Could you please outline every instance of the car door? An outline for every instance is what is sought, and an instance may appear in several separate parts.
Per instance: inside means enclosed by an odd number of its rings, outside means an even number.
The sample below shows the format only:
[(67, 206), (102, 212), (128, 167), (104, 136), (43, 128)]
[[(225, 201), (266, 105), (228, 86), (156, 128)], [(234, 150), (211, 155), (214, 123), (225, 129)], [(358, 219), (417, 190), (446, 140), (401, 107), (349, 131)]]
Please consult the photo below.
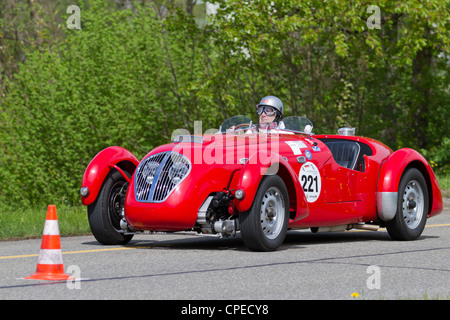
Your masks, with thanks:
[(324, 166), (324, 170), (325, 198), (327, 203), (341, 202), (360, 201), (361, 199), (362, 186), (361, 179), (361, 172), (343, 167), (336, 163), (332, 157), (329, 162)]

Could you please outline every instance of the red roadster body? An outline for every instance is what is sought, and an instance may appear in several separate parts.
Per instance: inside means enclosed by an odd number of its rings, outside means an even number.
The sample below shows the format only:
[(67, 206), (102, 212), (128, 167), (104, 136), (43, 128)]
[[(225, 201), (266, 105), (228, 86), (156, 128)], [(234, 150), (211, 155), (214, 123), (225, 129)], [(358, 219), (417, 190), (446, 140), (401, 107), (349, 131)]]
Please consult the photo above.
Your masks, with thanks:
[(252, 125), (249, 117), (237, 116), (225, 121), (216, 134), (176, 136), (173, 142), (153, 149), (140, 161), (128, 151), (119, 147), (110, 147), (100, 152), (89, 164), (83, 178), (81, 191), (83, 204), (87, 205), (91, 230), (98, 241), (104, 244), (124, 244), (131, 240), (134, 233), (146, 231), (191, 231), (222, 236), (233, 235), (240, 231), (244, 242), (250, 249), (261, 251), (275, 250), (283, 243), (287, 230), (311, 228), (312, 232), (349, 230), (353, 228), (376, 230), (381, 226), (386, 228), (393, 239), (412, 240), (418, 238), (422, 232), (427, 219), (441, 212), (443, 207), (441, 193), (435, 176), (427, 160), (416, 151), (405, 148), (394, 152), (382, 143), (372, 139), (354, 136), (350, 128), (343, 128), (338, 135), (316, 135), (311, 133), (312, 123), (303, 117), (287, 117), (278, 127), (267, 125), (263, 128)]

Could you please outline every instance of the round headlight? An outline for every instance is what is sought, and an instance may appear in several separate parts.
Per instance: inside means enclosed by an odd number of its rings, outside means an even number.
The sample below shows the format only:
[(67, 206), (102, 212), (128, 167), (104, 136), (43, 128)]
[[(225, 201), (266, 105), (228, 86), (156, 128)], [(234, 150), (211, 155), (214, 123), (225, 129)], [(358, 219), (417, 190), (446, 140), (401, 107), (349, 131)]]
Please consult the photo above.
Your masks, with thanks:
[(149, 184), (152, 184), (153, 181), (156, 173), (157, 167), (158, 169), (159, 163), (157, 162), (153, 162), (153, 161), (147, 163), (142, 170), (142, 176), (145, 177), (145, 182)]
[(236, 199), (241, 200), (245, 197), (245, 192), (243, 190), (239, 189), (237, 191), (236, 189), (235, 195)]
[(80, 195), (83, 197), (85, 197), (89, 195), (89, 188), (87, 187), (82, 187), (80, 190)]
[(181, 162), (177, 162), (176, 164), (175, 162), (169, 170), (169, 177), (171, 180), (173, 184), (178, 184), (184, 177), (187, 173), (188, 173), (189, 169), (186, 164), (185, 164)]

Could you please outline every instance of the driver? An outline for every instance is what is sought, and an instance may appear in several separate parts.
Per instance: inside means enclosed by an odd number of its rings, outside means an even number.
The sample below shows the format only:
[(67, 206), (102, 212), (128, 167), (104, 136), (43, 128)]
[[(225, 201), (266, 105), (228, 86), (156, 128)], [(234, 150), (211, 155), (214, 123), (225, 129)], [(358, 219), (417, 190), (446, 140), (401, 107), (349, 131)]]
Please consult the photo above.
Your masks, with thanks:
[[(257, 111), (258, 116), (259, 114), (259, 129), (267, 130), (274, 129), (284, 129), (284, 124), (281, 120), (283, 116), (284, 107), (282, 101), (278, 97), (274, 96), (267, 96), (262, 98), (259, 104), (256, 105)], [(237, 126), (232, 126), (228, 129), (235, 130)], [(246, 133), (250, 134), (253, 130), (247, 130)], [(274, 122), (275, 126), (271, 125)]]
[(276, 122), (278, 125), (283, 117), (283, 113), (284, 109), (282, 101), (278, 97), (274, 96), (267, 96), (262, 98), (260, 103), (256, 106), (259, 117), (259, 121), (260, 125), (263, 123), (267, 123)]

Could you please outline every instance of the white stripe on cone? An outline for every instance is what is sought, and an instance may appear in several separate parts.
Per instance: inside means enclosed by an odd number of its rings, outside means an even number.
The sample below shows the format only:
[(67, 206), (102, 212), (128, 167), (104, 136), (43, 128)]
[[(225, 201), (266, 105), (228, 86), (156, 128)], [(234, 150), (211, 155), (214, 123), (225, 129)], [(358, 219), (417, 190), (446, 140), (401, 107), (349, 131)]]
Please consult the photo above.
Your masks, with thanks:
[(55, 264), (63, 264), (63, 262), (62, 253), (60, 249), (40, 249), (40, 256), (39, 254), (38, 264), (50, 264), (48, 265)]
[(43, 235), (59, 235), (59, 229), (58, 220), (46, 220), (45, 223), (44, 228)]

